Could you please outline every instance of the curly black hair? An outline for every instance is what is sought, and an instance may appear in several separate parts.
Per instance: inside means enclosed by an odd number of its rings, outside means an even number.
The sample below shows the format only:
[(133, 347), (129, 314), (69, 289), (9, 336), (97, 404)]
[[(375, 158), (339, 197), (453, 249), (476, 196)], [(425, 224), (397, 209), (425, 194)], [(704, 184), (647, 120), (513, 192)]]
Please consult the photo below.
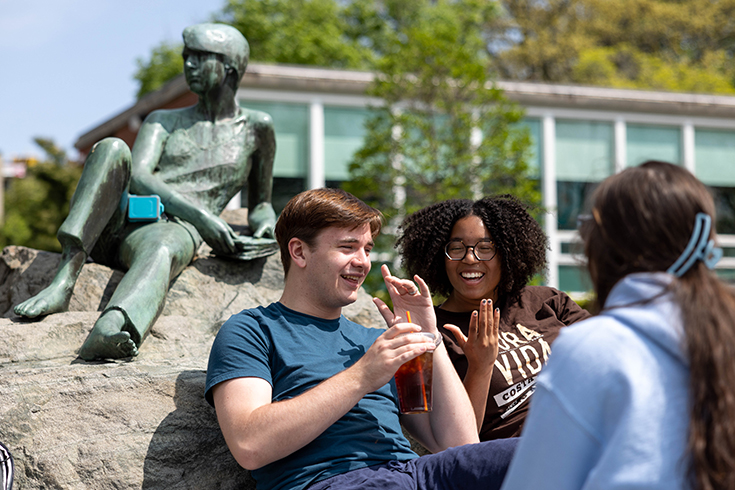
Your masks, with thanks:
[(446, 200), (419, 210), (405, 218), (399, 229), (399, 234), (395, 247), (400, 253), (404, 270), (412, 277), (417, 274), (424, 279), (433, 293), (448, 296), (453, 289), (446, 272), (444, 248), (449, 239), (455, 223), (462, 218), (473, 215), (479, 217), (492, 237), (501, 259), (501, 280), (498, 286), (498, 303), (504, 307), (519, 301), (521, 291), (535, 274), (546, 269), (547, 237), (538, 223), (527, 211), (531, 208), (510, 194), (485, 197), (480, 200), (456, 199)]

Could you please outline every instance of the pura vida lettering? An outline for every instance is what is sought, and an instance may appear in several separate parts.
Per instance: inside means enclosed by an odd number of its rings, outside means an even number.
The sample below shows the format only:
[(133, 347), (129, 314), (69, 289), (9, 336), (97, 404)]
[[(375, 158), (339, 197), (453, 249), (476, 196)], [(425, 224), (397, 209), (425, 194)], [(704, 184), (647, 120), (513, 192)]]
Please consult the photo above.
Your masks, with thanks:
[[(513, 370), (518, 370), (523, 380), (528, 380), (532, 385), (535, 381), (535, 377), (546, 362), (551, 351), (550, 345), (544, 340), (541, 334), (518, 323), (516, 327), (518, 334), (511, 331), (507, 332), (500, 332), (499, 339), (499, 354), (495, 362), (495, 366), (503, 376), (510, 387), (514, 387)], [(506, 403), (498, 403), (499, 406)]]

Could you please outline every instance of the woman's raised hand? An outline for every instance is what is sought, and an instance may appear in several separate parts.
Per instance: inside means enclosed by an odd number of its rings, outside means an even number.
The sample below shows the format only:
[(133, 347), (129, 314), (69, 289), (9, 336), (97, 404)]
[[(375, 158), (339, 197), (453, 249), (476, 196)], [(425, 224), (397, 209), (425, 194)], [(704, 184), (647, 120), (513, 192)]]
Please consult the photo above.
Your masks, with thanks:
[(473, 311), (470, 320), (468, 335), (466, 337), (456, 325), (446, 324), (445, 328), (452, 332), (458, 345), (463, 350), (468, 362), (468, 369), (492, 372), (492, 368), (497, 357), (499, 348), (498, 346), (500, 315), (499, 309), (493, 310), (492, 299), (482, 299), (479, 311)]
[[(387, 265), (382, 265), (381, 270), (385, 284), (393, 304), (393, 314), (402, 321), (407, 321), (406, 311), (410, 311), (413, 323), (420, 325), (422, 330), (439, 335), (436, 325), (436, 318), (429, 288), (419, 276), (415, 276), (416, 283), (410, 280), (392, 276)], [(384, 310), (387, 306), (379, 299), (375, 297), (374, 301), (388, 322)]]

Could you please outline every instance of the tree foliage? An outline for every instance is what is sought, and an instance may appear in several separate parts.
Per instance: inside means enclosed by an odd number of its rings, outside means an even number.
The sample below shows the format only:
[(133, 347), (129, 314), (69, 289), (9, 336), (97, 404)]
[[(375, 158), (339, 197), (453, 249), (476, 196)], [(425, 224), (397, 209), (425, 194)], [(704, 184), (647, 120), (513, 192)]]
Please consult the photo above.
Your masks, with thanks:
[[(489, 11), (500, 7), (500, 15), (490, 15), (480, 20), (485, 52), (490, 53), (493, 71), (502, 79), (589, 84), (607, 86), (682, 91), (725, 93), (735, 92), (735, 0), (478, 0), (479, 7)], [(314, 65), (339, 68), (374, 69), (395, 43), (395, 38), (408, 21), (432, 2), (425, 0), (227, 0), (222, 10), (213, 14), (213, 19), (234, 25), (244, 33), (250, 43), (253, 59), (257, 61)], [(139, 59), (135, 77), (140, 83), (139, 97), (157, 88), (181, 71), (180, 45), (161, 43), (147, 60)]]
[(35, 138), (34, 141), (46, 152), (46, 159), (28, 168), (25, 178), (13, 179), (5, 195), (5, 222), (0, 228), (0, 248), (9, 245), (20, 245), (42, 250), (60, 252), (61, 248), (56, 236), (56, 232), (69, 212), (69, 204), (82, 170), (81, 166), (67, 160), (65, 152), (49, 139)]
[(389, 217), (399, 217), (432, 203), (449, 198), (472, 198), (487, 194), (511, 192), (526, 201), (538, 203), (540, 196), (536, 182), (529, 178), (528, 165), (530, 142), (528, 134), (520, 124), (523, 114), (520, 109), (507, 101), (489, 78), (490, 58), (485, 48), (487, 41), (483, 28), (486, 18), (495, 15), (493, 4), (480, 0), (439, 0), (434, 2), (410, 2), (405, 16), (390, 23), (397, 27), (378, 64), (378, 76), (369, 93), (385, 101), (368, 120), (364, 146), (356, 155), (350, 166), (350, 181), (345, 184), (347, 189), (383, 211)]
[[(235, 26), (245, 35), (250, 46), (251, 57), (253, 61), (309, 65), (338, 68), (369, 69), (373, 67), (375, 59), (380, 51), (387, 29), (377, 14), (377, 4), (372, 0), (357, 0), (346, 2), (335, 0), (227, 0), (222, 10), (213, 14), (213, 20)], [(165, 82), (182, 73), (183, 65), (181, 56), (182, 44), (164, 43), (154, 48), (149, 58), (137, 60), (138, 69), (133, 77), (139, 82), (138, 98), (161, 87)]]
[(153, 49), (149, 59), (138, 58), (136, 61), (137, 69), (133, 77), (140, 84), (136, 95), (138, 99), (145, 95), (156, 90), (170, 80), (183, 72), (182, 44), (163, 42)]
[(538, 81), (565, 82), (620, 87), (699, 92), (735, 93), (735, 66), (732, 61), (735, 50), (735, 0), (547, 0), (502, 0), (503, 15), (488, 22), (487, 29), (493, 36), (489, 48), (495, 56), (495, 67), (502, 78)]
[(228, 0), (222, 14), (217, 16), (218, 20), (237, 27), (246, 37), (251, 48), (252, 60), (343, 68), (367, 68), (372, 58), (371, 47), (359, 43), (360, 30), (350, 15), (364, 14), (369, 18), (369, 9), (363, 8), (367, 2), (361, 2), (357, 5), (345, 5), (334, 0)]

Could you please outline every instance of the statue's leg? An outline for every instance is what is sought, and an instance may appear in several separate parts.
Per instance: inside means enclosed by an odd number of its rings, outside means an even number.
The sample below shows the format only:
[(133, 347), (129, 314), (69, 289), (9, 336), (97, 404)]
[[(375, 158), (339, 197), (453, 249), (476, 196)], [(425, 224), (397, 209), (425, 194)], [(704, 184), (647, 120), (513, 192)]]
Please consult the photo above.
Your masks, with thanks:
[(122, 227), (124, 223), (124, 210), (131, 169), (131, 152), (123, 140), (108, 138), (97, 143), (86, 159), (83, 172), (71, 201), (69, 214), (58, 231), (57, 237), (62, 247), (62, 259), (56, 274), (50, 285), (33, 297), (15, 306), (14, 312), (20, 316), (35, 317), (67, 310), (76, 280), (84, 263), (105, 227)]
[(95, 324), (79, 353), (83, 359), (120, 358), (137, 355), (137, 350), (162, 310), (170, 283), (193, 259), (198, 245), (184, 226), (171, 222), (157, 222), (140, 227), (125, 238), (120, 249), (121, 261), (128, 266), (128, 270), (116, 289), (101, 317)]

